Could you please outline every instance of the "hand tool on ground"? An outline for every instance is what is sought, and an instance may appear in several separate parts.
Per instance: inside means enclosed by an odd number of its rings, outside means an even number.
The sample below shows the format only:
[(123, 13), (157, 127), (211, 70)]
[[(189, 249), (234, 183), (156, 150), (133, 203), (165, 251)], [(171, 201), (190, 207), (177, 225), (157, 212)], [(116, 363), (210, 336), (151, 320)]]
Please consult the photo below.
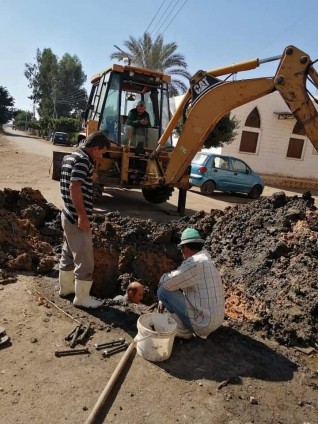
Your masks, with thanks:
[(103, 357), (110, 357), (112, 355), (122, 351), (126, 350), (129, 345), (130, 344), (126, 342), (122, 344), (121, 345), (115, 346), (106, 350), (102, 353)]
[(123, 338), (119, 338), (118, 340), (114, 340), (114, 341), (97, 344), (94, 344), (95, 349), (97, 350), (106, 349), (104, 348), (109, 348), (117, 346), (119, 346), (125, 343), (125, 339)]
[(82, 348), (84, 349), (74, 349), (62, 351), (55, 351), (55, 356), (59, 357), (68, 356), (84, 354), (90, 354), (89, 350), (86, 348)]

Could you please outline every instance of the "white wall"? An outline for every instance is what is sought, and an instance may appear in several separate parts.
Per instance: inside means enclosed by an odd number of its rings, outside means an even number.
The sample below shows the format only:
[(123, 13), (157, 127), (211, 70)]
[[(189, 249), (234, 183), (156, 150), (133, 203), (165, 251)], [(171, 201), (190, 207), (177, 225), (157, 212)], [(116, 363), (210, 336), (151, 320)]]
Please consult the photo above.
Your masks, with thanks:
[[(256, 171), (263, 174), (267, 174), (308, 179), (318, 179), (318, 155), (313, 153), (314, 149), (312, 144), (306, 136), (305, 140), (302, 159), (292, 159), (286, 157), (290, 137), (298, 138), (298, 135), (291, 135), (296, 122), (295, 118), (289, 119), (278, 119), (278, 115), (273, 112), (290, 112), (287, 106), (278, 92), (276, 92), (249, 103), (233, 110), (232, 113), (240, 122), (240, 126), (238, 130), (238, 135), (233, 143), (222, 148), (222, 154), (231, 155), (241, 158), (245, 161)], [(255, 154), (239, 152), (241, 136), (243, 130), (249, 130), (249, 128), (244, 126), (247, 117), (256, 106), (260, 115), (261, 125), (257, 151)]]

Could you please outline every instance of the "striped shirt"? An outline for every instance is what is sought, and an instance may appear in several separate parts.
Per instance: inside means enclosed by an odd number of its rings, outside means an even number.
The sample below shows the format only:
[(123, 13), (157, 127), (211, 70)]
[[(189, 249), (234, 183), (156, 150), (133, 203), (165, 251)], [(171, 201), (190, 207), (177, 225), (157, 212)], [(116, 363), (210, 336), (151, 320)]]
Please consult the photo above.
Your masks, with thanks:
[(70, 182), (75, 181), (79, 181), (81, 184), (81, 188), (83, 196), (84, 206), (89, 220), (91, 221), (93, 212), (93, 185), (92, 176), (94, 168), (94, 162), (84, 150), (78, 149), (77, 151), (64, 157), (62, 165), (60, 183), (60, 189), (64, 205), (63, 212), (70, 221), (74, 224), (78, 221), (78, 215), (72, 201), (70, 194)]
[(181, 265), (175, 270), (162, 276), (159, 283), (168, 291), (174, 291), (181, 289), (185, 297), (188, 314), (192, 327), (196, 334), (203, 337), (215, 330), (222, 324), (224, 317), (224, 291), (221, 277), (211, 259), (210, 255), (205, 249), (199, 252), (183, 261)]

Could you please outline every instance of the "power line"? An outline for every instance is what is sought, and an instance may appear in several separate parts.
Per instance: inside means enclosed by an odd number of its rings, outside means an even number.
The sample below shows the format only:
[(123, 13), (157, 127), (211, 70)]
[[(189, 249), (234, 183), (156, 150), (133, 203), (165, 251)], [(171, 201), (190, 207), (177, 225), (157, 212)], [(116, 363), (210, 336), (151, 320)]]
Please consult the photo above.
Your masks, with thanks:
[(148, 26), (145, 31), (145, 33), (147, 32), (152, 23), (155, 19), (160, 11), (162, 7), (166, 1), (167, 0), (163, 0), (162, 4), (161, 5), (156, 13), (150, 22)]
[[(70, 93), (63, 95), (57, 97), (57, 99), (61, 100), (65, 100), (71, 98), (79, 96), (85, 96), (86, 90), (84, 88), (82, 88), (77, 90), (76, 90)], [(85, 94), (84, 91), (84, 89), (85, 90)]]
[(184, 6), (188, 1), (189, 0), (185, 0), (181, 7), (180, 8), (170, 21), (162, 32), (161, 34), (165, 34), (164, 33), (166, 30), (177, 16), (183, 8)]
[[(174, 0), (171, 0), (161, 15), (150, 35), (154, 38), (156, 37), (160, 30), (163, 26), (173, 11), (177, 6), (180, 0), (177, 0), (171, 9)], [(162, 35), (173, 21), (178, 15), (181, 11), (187, 2), (189, 0), (185, 0), (173, 17), (166, 26), (164, 30), (161, 34)], [(162, 8), (166, 0), (164, 0), (155, 15), (152, 19), (145, 32), (146, 33)], [(143, 55), (145, 58), (150, 51), (152, 47), (149, 47), (143, 51)], [(157, 32), (153, 35), (152, 35), (156, 29), (157, 28), (158, 28)], [(168, 13), (166, 17), (164, 16)]]
[[(158, 34), (159, 30), (169, 17), (169, 16), (180, 0), (177, 0), (177, 2), (173, 7), (174, 0), (171, 0), (169, 4), (161, 15), (159, 19), (151, 32), (152, 34), (155, 33), (154, 37)], [(160, 28), (157, 30), (158, 26)], [(171, 8), (172, 6), (172, 10)], [(163, 24), (162, 22), (163, 20)]]

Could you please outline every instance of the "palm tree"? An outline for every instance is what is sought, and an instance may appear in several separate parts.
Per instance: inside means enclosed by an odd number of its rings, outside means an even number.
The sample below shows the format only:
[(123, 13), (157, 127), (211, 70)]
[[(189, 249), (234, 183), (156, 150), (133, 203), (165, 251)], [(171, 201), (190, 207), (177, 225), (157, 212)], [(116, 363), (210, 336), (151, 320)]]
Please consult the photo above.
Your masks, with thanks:
[(110, 60), (119, 60), (121, 61), (128, 58), (130, 64), (139, 67), (163, 72), (172, 76), (172, 81), (170, 89), (170, 95), (175, 96), (184, 93), (188, 87), (180, 78), (174, 78), (174, 76), (182, 77), (189, 80), (191, 76), (187, 70), (187, 64), (183, 55), (175, 53), (177, 49), (177, 44), (173, 42), (172, 43), (164, 44), (163, 36), (159, 35), (153, 40), (150, 34), (145, 32), (142, 38), (137, 39), (131, 36), (123, 43), (125, 47), (124, 50), (120, 50), (115, 52), (110, 55)]

